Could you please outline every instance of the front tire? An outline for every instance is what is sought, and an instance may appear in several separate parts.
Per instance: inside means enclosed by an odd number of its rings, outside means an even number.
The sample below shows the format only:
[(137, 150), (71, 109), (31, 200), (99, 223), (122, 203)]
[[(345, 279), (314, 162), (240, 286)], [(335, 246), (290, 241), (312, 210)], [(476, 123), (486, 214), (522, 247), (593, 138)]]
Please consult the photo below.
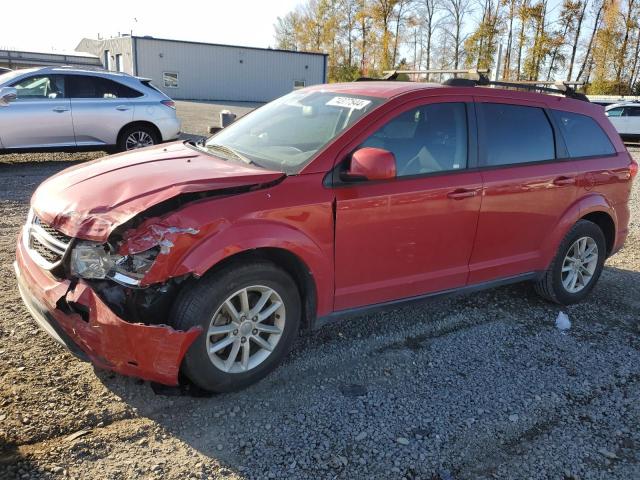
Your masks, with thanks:
[(175, 304), (172, 317), (174, 326), (182, 331), (198, 325), (204, 330), (186, 353), (182, 366), (183, 373), (198, 387), (214, 392), (228, 392), (242, 389), (262, 379), (278, 365), (290, 350), (299, 330), (301, 311), (301, 302), (296, 285), (288, 274), (271, 262), (251, 262), (253, 263), (231, 265), (218, 272), (204, 277), (195, 284), (185, 286)]
[(545, 299), (563, 305), (573, 304), (581, 301), (588, 295), (595, 285), (602, 271), (606, 255), (606, 243), (604, 235), (599, 226), (592, 222), (585, 220), (579, 220), (567, 234), (561, 243), (557, 253), (549, 268), (535, 286), (536, 292)]

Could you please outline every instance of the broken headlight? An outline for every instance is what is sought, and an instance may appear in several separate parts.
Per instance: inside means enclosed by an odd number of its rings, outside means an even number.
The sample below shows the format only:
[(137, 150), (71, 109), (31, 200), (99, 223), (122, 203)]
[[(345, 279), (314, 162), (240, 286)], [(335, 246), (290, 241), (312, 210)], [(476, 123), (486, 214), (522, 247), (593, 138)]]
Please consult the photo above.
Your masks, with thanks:
[(90, 242), (80, 242), (72, 249), (70, 264), (71, 274), (86, 279), (103, 279), (110, 278), (118, 283), (130, 286), (137, 286), (144, 276), (150, 269), (158, 253), (158, 248), (154, 248), (132, 255), (122, 255), (112, 252), (109, 245)]

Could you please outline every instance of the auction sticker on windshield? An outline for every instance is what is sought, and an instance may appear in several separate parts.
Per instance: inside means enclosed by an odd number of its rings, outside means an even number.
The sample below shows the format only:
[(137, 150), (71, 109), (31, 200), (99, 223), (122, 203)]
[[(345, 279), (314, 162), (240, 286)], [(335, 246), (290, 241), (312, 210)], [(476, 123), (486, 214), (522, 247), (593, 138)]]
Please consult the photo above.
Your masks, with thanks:
[(326, 103), (327, 106), (333, 106), (361, 110), (367, 106), (372, 102), (366, 99), (347, 97), (338, 96), (333, 98)]

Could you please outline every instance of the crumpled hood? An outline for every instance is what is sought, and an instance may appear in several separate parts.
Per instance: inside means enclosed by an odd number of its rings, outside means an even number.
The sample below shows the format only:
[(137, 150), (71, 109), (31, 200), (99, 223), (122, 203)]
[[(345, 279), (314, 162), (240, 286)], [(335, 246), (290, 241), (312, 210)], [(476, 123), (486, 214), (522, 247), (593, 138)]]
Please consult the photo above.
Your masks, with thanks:
[(66, 169), (42, 183), (33, 195), (31, 204), (34, 211), (42, 220), (69, 236), (104, 242), (113, 229), (154, 205), (184, 193), (208, 191), (268, 183), (283, 177), (283, 173), (230, 161), (223, 160), (190, 147), (181, 142), (177, 142), (106, 157)]

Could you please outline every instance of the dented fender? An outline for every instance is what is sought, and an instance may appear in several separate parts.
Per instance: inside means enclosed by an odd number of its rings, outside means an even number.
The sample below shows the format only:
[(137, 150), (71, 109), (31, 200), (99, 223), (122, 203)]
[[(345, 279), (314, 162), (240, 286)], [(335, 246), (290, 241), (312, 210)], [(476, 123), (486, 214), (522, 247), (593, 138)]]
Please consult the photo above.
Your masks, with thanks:
[[(151, 218), (127, 234), (119, 253), (123, 254), (132, 253), (157, 245), (161, 241), (170, 242), (165, 249), (158, 254), (154, 263), (141, 282), (141, 286), (165, 282), (169, 279), (188, 275), (201, 276), (223, 260), (240, 253), (262, 248), (277, 248), (295, 255), (306, 268), (315, 282), (317, 295), (316, 304), (318, 316), (328, 313), (333, 309), (333, 263), (326, 260), (333, 258), (333, 213), (331, 192), (327, 192), (324, 201), (309, 202), (303, 196), (311, 193), (305, 186), (305, 179), (291, 177), (286, 180), (290, 188), (299, 188), (303, 206), (291, 206), (290, 196), (279, 195), (278, 187), (250, 192), (237, 196), (209, 199), (187, 205), (162, 217)], [(262, 210), (256, 213), (246, 205), (254, 202), (262, 206)]]
[[(158, 245), (164, 245), (150, 270), (141, 281), (141, 286), (164, 282), (171, 278), (190, 274), (200, 277), (222, 260), (236, 254), (261, 248), (277, 248), (285, 250), (297, 256), (307, 268), (317, 285), (332, 282), (331, 266), (327, 263), (320, 247), (302, 232), (290, 226), (264, 221), (239, 225), (231, 225), (226, 219), (221, 219), (200, 230), (185, 225), (184, 221), (179, 225), (169, 226), (170, 219), (164, 219), (154, 224), (154, 219), (150, 219), (147, 225), (131, 234), (121, 247), (119, 254), (133, 254)], [(331, 299), (317, 299), (318, 312), (331, 308)]]

